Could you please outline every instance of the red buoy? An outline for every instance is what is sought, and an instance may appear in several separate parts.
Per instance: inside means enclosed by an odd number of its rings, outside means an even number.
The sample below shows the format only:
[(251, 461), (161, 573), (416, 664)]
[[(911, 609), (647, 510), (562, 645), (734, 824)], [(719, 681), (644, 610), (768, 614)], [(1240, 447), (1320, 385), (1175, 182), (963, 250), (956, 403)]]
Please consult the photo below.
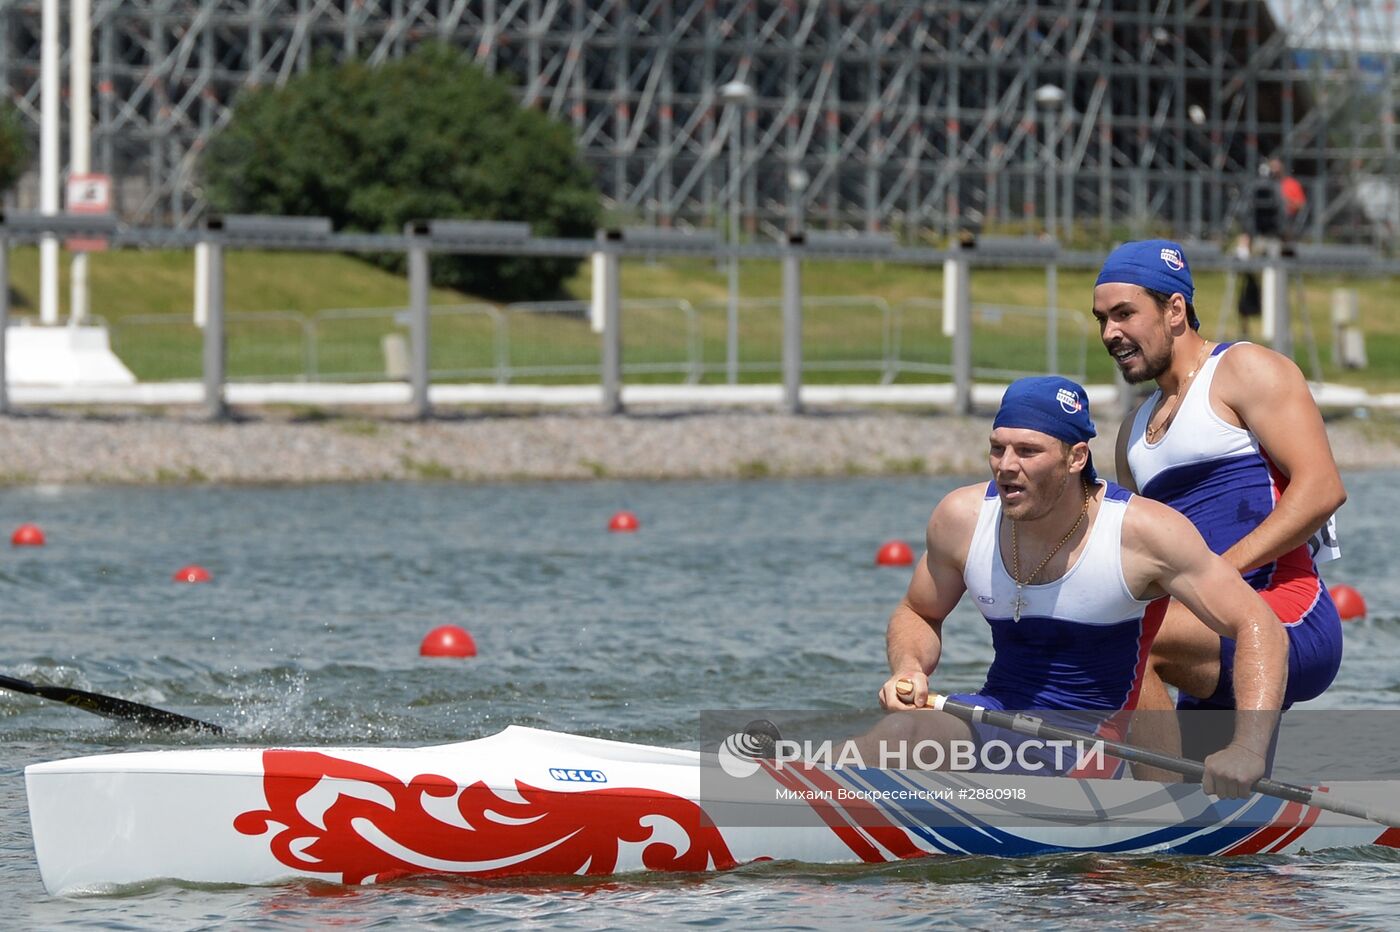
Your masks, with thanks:
[(891, 540), (882, 545), (876, 555), (876, 564), (882, 566), (904, 566), (911, 565), (914, 559), (912, 550), (908, 544), (900, 540)]
[(420, 646), (420, 655), (430, 657), (451, 657), (460, 658), (477, 656), (476, 644), (469, 632), (459, 626), (451, 625), (443, 625), (432, 630), (423, 639)]
[(636, 515), (630, 511), (622, 510), (614, 514), (609, 523), (609, 530), (613, 532), (636, 532), (639, 528), (639, 521)]
[(1340, 617), (1344, 622), (1364, 618), (1367, 610), (1365, 601), (1361, 594), (1353, 587), (1343, 584), (1328, 587), (1338, 611)]
[(183, 567), (174, 573), (172, 578), (174, 582), (183, 583), (205, 583), (210, 582), (212, 578), (209, 572), (201, 566), (192, 564)]
[(46, 541), (42, 530), (34, 524), (25, 523), (20, 525), (13, 533), (11, 540), (13, 546), (43, 546)]

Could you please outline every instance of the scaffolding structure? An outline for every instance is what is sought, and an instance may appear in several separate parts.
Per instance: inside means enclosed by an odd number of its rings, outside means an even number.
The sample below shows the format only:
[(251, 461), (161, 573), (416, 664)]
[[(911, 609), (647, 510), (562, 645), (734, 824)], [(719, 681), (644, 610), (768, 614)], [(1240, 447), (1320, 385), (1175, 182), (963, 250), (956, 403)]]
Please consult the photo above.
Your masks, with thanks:
[[(860, 0), (93, 0), (93, 169), (113, 176), (117, 211), (127, 221), (192, 225), (204, 210), (198, 157), (246, 89), (283, 83), (322, 58), (385, 61), (428, 41), (447, 41), (491, 71), (514, 75), (520, 100), (571, 124), (616, 220), (665, 226), (720, 226), (735, 197), (749, 236), (804, 227), (897, 231), (915, 240), (977, 229), (1102, 239), (1157, 232), (1184, 237), (1220, 237), (1245, 224), (1262, 164), (1275, 157), (1302, 182), (1309, 203), (1299, 219), (1299, 235), (1394, 245), (1400, 225), (1400, 168), (1396, 121), (1400, 100), (1400, 20), (1395, 0), (945, 0), (917, 3), (875, 3)], [(0, 0), (0, 77), (13, 103), (38, 134), (40, 5), (36, 0)], [(38, 200), (32, 177), (15, 194), (24, 207)]]

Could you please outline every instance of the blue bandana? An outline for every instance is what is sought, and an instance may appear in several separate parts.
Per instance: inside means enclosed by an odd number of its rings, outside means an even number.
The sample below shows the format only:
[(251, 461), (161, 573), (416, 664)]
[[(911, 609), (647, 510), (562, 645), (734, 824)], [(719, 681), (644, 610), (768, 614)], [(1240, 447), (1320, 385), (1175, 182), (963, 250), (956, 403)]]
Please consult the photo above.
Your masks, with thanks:
[[(1166, 240), (1149, 240), (1125, 243), (1109, 254), (1094, 285), (1117, 283), (1132, 284), (1169, 295), (1180, 292), (1188, 304), (1193, 304), (1194, 283), (1183, 249), (1179, 244)], [(1199, 330), (1199, 320), (1192, 314), (1191, 325)]]
[[(1072, 380), (1058, 376), (1045, 376), (1020, 379), (1010, 385), (1004, 394), (993, 424), (993, 429), (1002, 427), (1036, 430), (1070, 444), (1085, 442), (1096, 436), (1096, 428), (1090, 416), (1088, 399), (1084, 388)], [(1097, 479), (1091, 455), (1083, 473), (1090, 479)]]

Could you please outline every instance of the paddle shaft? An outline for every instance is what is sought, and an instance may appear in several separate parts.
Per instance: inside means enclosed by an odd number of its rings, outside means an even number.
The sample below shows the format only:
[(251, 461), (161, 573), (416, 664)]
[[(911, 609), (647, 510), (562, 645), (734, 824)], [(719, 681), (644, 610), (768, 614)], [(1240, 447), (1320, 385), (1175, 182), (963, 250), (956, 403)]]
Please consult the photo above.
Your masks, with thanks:
[[(947, 712), (968, 723), (983, 723), (1040, 739), (1065, 740), (1085, 744), (1101, 743), (1106, 752), (1131, 763), (1138, 763), (1181, 774), (1198, 781), (1204, 776), (1204, 765), (1199, 762), (1157, 752), (1111, 740), (1085, 732), (1054, 725), (1032, 716), (988, 709), (930, 693), (930, 708)], [(1400, 827), (1400, 815), (1334, 797), (1320, 789), (1262, 778), (1253, 785), (1252, 790), (1261, 794), (1291, 801), (1393, 827)]]
[(119, 698), (67, 687), (40, 684), (0, 674), (0, 688), (59, 702), (84, 711), (116, 719), (128, 720), (154, 727), (175, 730), (196, 729), (218, 734), (224, 733), (221, 726)]

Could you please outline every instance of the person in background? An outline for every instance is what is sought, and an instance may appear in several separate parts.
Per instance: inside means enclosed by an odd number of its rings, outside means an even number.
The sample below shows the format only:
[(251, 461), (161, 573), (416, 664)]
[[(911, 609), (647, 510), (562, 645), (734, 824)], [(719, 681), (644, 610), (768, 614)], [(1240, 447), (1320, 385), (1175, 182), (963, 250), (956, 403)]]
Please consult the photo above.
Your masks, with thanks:
[[(1244, 270), (1239, 273), (1239, 294), (1237, 304), (1237, 314), (1239, 331), (1241, 339), (1248, 339), (1250, 320), (1262, 316), (1262, 295), (1258, 277), (1253, 270)], [(1251, 237), (1246, 233), (1240, 235), (1236, 240), (1234, 248), (1234, 258), (1245, 262), (1252, 258), (1252, 246)]]
[(1280, 159), (1274, 158), (1269, 161), (1271, 173), (1278, 183), (1279, 191), (1279, 200), (1282, 211), (1280, 233), (1286, 243), (1298, 236), (1303, 212), (1307, 203), (1306, 193), (1300, 181), (1287, 171)]
[(1279, 179), (1275, 176), (1271, 162), (1263, 162), (1258, 167), (1259, 176), (1253, 187), (1249, 231), (1253, 239), (1253, 247), (1264, 255), (1274, 254), (1282, 231), (1282, 209)]

